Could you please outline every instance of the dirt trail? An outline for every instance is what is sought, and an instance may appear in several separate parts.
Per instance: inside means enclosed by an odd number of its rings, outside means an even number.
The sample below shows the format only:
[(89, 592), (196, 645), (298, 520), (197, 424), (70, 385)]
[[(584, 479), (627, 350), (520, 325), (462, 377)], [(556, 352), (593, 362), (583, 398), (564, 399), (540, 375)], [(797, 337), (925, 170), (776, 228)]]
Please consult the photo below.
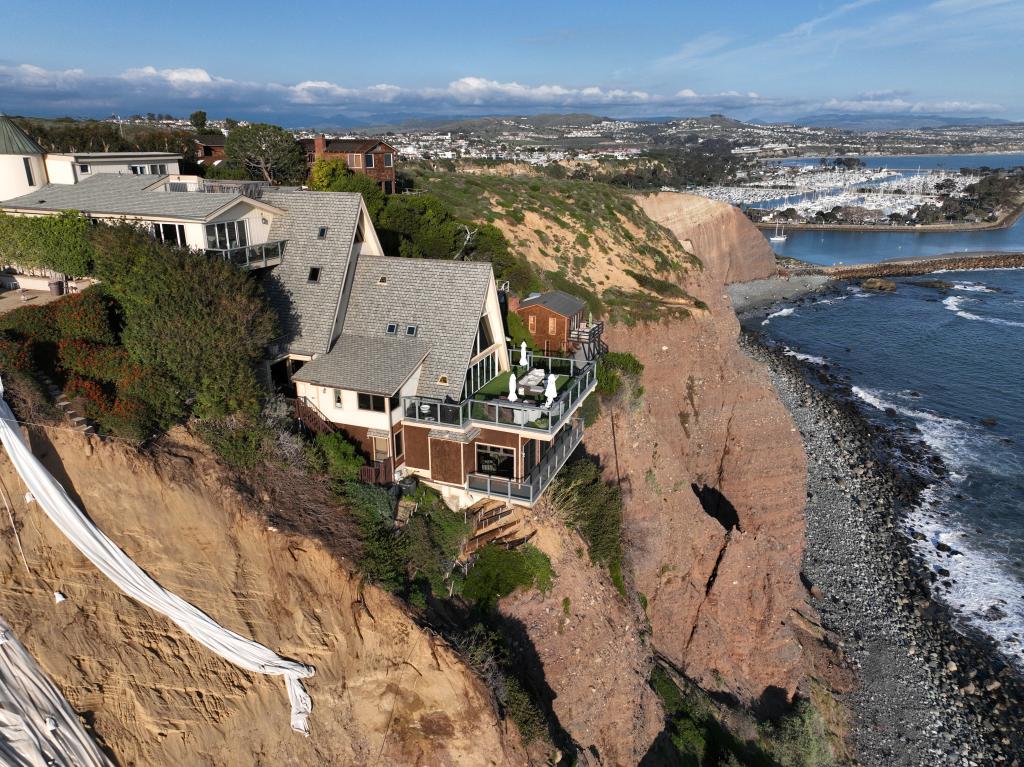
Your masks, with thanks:
[[(499, 720), (485, 687), (445, 645), (417, 626), (392, 597), (362, 582), (313, 541), (272, 531), (250, 513), (215, 462), (182, 431), (172, 434), (171, 450), (155, 461), (122, 445), (53, 429), (48, 437), (33, 436), (33, 449), (97, 524), (160, 583), (208, 612), (224, 625), (317, 668), (306, 686), (314, 701), (309, 739), (288, 730), (289, 705), (280, 679), (245, 673), (201, 647), (168, 621), (124, 597), (67, 542), (37, 507), (25, 507), (23, 487), (5, 456), (0, 458), (0, 477), (14, 498), (14, 516), (32, 575), (27, 574), (7, 523), (0, 542), (0, 614), (6, 615), (24, 643), (121, 765), (276, 765), (291, 764), (514, 765), (527, 763), (517, 737)], [(68, 599), (55, 605), (52, 592), (60, 590)]]

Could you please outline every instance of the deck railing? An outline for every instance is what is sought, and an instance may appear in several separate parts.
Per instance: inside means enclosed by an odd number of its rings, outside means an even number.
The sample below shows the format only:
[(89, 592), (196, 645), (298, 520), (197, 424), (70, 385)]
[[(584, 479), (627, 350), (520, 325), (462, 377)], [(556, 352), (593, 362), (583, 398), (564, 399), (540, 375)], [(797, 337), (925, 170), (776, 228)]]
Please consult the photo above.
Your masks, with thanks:
[(582, 418), (576, 418), (559, 434), (537, 466), (523, 479), (509, 479), (492, 475), (473, 472), (467, 475), (467, 489), (472, 492), (513, 502), (519, 502), (532, 505), (539, 499), (581, 441), (584, 431)]
[(282, 263), (286, 240), (280, 240), (254, 245), (241, 246), (233, 248), (207, 248), (205, 252), (209, 255), (220, 257), (241, 268), (248, 269), (264, 268)]
[(558, 431), (583, 399), (593, 391), (597, 384), (596, 364), (591, 362), (580, 368), (574, 360), (561, 358), (541, 358), (548, 360), (564, 360), (573, 377), (548, 409), (543, 402), (513, 401), (500, 397), (485, 399), (469, 399), (458, 402), (446, 402), (437, 399), (422, 397), (404, 397), (402, 402), (404, 420), (416, 422), (461, 427), (472, 424), (505, 426), (532, 432), (552, 434)]

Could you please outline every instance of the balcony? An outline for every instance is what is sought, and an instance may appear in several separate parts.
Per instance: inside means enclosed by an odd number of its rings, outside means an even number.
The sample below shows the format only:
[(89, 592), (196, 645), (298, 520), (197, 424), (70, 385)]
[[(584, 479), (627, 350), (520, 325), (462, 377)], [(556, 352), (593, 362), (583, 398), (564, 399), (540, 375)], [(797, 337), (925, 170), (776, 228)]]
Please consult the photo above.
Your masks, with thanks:
[(280, 240), (254, 245), (250, 245), (224, 249), (206, 248), (207, 255), (220, 257), (243, 269), (256, 269), (279, 265), (283, 261), (283, 257), (286, 241)]
[(542, 495), (573, 452), (580, 443), (584, 432), (583, 420), (577, 417), (561, 431), (537, 466), (523, 479), (508, 479), (492, 475), (473, 472), (468, 474), (466, 487), (471, 492), (522, 504), (533, 505)]
[(596, 363), (590, 362), (582, 366), (570, 358), (544, 357), (528, 353), (527, 368), (516, 368), (517, 374), (536, 369), (555, 374), (558, 396), (548, 409), (543, 385), (527, 388), (514, 403), (508, 399), (509, 372), (504, 372), (482, 387), (469, 398), (460, 402), (446, 402), (437, 399), (420, 397), (404, 397), (402, 401), (404, 420), (414, 422), (463, 428), (469, 426), (497, 426), (546, 435), (557, 433), (586, 396), (592, 392), (597, 382)]

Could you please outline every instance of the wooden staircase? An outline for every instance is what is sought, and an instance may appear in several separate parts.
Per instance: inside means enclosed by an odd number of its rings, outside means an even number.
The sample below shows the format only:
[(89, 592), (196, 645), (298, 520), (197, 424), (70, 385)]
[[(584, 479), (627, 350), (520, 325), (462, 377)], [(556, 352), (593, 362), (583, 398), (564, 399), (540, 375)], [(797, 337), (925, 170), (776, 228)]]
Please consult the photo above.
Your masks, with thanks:
[(459, 558), (464, 563), (487, 544), (498, 544), (513, 548), (527, 542), (535, 535), (536, 530), (527, 518), (527, 510), (499, 500), (486, 499), (476, 503), (465, 512), (471, 527), (467, 540), (463, 543)]

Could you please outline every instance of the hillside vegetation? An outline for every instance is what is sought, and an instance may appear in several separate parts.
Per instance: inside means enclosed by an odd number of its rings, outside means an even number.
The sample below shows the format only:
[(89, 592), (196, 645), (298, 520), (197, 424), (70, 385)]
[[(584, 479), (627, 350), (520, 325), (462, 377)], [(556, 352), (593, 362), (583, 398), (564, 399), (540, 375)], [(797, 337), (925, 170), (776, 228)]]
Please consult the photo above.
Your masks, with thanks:
[(539, 177), (449, 173), (420, 167), (413, 167), (411, 179), (415, 189), (440, 199), (461, 219), (495, 227), (504, 235), (512, 252), (532, 266), (536, 279), (533, 289), (556, 288), (582, 297), (594, 314), (629, 323), (672, 316), (681, 317), (705, 306), (679, 287), (680, 277), (703, 266), (697, 257), (683, 248), (668, 230), (652, 221), (625, 191), (600, 183)]

